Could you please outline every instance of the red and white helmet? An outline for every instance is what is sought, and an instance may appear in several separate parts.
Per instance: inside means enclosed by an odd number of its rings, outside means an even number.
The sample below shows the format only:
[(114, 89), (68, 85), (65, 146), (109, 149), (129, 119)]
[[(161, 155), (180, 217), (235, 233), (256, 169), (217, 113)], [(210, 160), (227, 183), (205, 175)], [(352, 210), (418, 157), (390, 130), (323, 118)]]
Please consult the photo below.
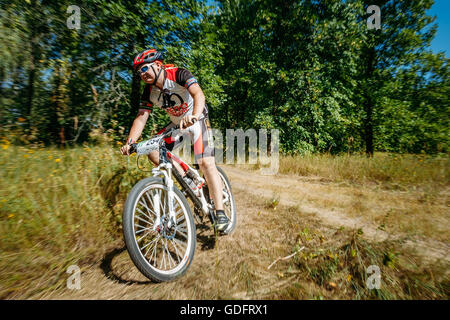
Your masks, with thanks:
[(162, 53), (154, 49), (147, 49), (137, 55), (134, 59), (133, 66), (134, 70), (137, 70), (138, 67), (143, 64), (155, 62), (153, 61), (159, 61), (163, 62), (163, 60)]

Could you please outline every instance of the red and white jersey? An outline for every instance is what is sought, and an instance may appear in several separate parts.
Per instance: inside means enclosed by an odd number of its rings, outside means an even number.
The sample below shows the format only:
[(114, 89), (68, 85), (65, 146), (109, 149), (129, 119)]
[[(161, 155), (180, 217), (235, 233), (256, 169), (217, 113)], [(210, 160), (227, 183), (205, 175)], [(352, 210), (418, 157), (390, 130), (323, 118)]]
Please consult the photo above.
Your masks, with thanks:
[(141, 104), (140, 108), (145, 109), (150, 109), (154, 106), (162, 108), (170, 115), (171, 121), (175, 124), (179, 124), (180, 120), (186, 115), (191, 115), (193, 112), (194, 101), (192, 97), (189, 93), (188, 88), (197, 81), (189, 71), (185, 69), (166, 65), (165, 68), (165, 81), (162, 90), (155, 86), (148, 84), (145, 87), (141, 99)]

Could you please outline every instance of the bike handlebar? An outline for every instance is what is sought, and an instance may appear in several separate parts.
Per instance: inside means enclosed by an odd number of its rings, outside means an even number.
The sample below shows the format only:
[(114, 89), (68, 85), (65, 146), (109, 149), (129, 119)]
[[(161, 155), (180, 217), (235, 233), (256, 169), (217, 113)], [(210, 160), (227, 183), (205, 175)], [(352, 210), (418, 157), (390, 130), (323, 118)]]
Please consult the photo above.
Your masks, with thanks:
[[(157, 135), (150, 139), (152, 139), (158, 137), (159, 137), (159, 139), (158, 144), (161, 145), (164, 140), (163, 139), (168, 136), (172, 134), (174, 131), (179, 129), (180, 128), (179, 125), (177, 125), (160, 135)], [(136, 151), (138, 143), (134, 143), (130, 145), (129, 153), (130, 155)], [(195, 118), (194, 120), (196, 120)]]
[[(160, 146), (164, 138), (170, 135), (175, 131), (179, 129), (180, 129), (180, 127), (179, 125), (175, 125), (175, 126), (167, 131), (160, 135), (155, 136), (152, 138), (151, 139), (158, 137), (159, 137), (159, 144)], [(138, 143), (134, 143), (130, 145), (129, 153), (130, 155), (135, 152), (136, 152), (137, 146)], [(195, 118), (194, 118), (191, 120), (194, 125), (197, 121), (199, 120)]]

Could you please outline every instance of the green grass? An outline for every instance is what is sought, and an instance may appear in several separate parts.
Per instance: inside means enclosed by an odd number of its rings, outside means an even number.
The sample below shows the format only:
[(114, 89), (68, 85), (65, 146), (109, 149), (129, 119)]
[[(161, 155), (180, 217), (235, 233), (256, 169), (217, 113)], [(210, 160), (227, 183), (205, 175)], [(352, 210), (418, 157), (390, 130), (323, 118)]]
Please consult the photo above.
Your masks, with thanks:
[(69, 265), (75, 264), (81, 267), (97, 262), (111, 245), (116, 241), (121, 240), (121, 204), (128, 191), (137, 180), (144, 175), (133, 165), (127, 170), (127, 159), (117, 154), (116, 148), (102, 147), (82, 147), (60, 150), (54, 148), (46, 149), (37, 149), (9, 146), (0, 150), (1, 181), (0, 189), (0, 298), (13, 298), (16, 293), (34, 295), (44, 288), (56, 288), (64, 285), (67, 278), (66, 270)]

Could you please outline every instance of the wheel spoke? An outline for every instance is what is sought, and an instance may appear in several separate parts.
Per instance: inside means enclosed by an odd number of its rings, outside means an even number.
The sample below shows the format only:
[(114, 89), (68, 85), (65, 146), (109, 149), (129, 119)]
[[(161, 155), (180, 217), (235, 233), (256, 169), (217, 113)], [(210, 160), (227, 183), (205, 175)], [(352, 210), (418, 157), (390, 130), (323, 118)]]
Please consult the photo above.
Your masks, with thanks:
[(162, 242), (161, 245), (163, 253), (163, 267), (165, 271), (167, 269), (166, 260), (166, 251), (164, 246), (164, 242)]
[(135, 216), (138, 220), (143, 221), (143, 222), (148, 224), (151, 225), (152, 225), (152, 222), (146, 220), (141, 218), (142, 217), (136, 216)]
[(139, 224), (135, 224), (139, 227), (141, 227), (141, 229), (137, 230), (135, 233), (136, 235), (144, 231), (148, 230), (152, 230), (152, 228), (150, 227), (145, 227), (139, 225)]
[[(138, 245), (140, 241), (144, 238), (150, 235), (149, 234), (148, 232), (147, 234), (145, 234), (138, 239), (137, 241)], [(147, 244), (143, 247), (139, 249), (143, 250), (146, 247), (152, 242), (156, 239), (160, 237), (159, 236), (158, 234), (157, 237), (149, 242), (149, 244)]]
[[(151, 268), (150, 273), (167, 273), (173, 276), (175, 271), (179, 269), (183, 263), (187, 262), (182, 260), (192, 248), (187, 245), (191, 242), (189, 237), (195, 236), (190, 229), (191, 223), (188, 209), (176, 190), (174, 191), (173, 204), (169, 203), (169, 190), (166, 190), (165, 185), (157, 184), (152, 184), (146, 189), (142, 193), (135, 206), (133, 219), (134, 235), (140, 255), (147, 261), (147, 266)], [(167, 221), (169, 207), (173, 207), (174, 219), (174, 224), (168, 231), (154, 230), (157, 221), (161, 228), (168, 228)], [(174, 237), (170, 236), (173, 231)]]
[(153, 248), (151, 257), (149, 261), (149, 262), (153, 260), (155, 261), (155, 265), (156, 263), (156, 254), (157, 242)]
[[(160, 237), (158, 237), (153, 240), (147, 245), (145, 246), (149, 246), (149, 247), (144, 255), (145, 258), (146, 256), (152, 247), (151, 244), (154, 243), (155, 243), (155, 247), (156, 246), (158, 241)], [(141, 247), (141, 251), (145, 248), (144, 246), (142, 249)]]
[(178, 243), (178, 244), (183, 250), (185, 252), (187, 247), (187, 243), (180, 240), (176, 238), (174, 238), (172, 239), (174, 243)]
[(184, 256), (180, 255), (177, 245), (176, 247), (176, 245), (175, 240), (174, 242), (172, 238), (170, 241), (171, 241), (174, 248), (175, 248), (176, 256), (177, 254), (178, 263), (180, 263), (180, 256), (181, 258)]
[(187, 225), (186, 220), (184, 223), (180, 224), (177, 223), (177, 230), (186, 230), (186, 228), (185, 228)]
[(178, 217), (179, 216), (179, 218), (177, 218), (177, 223), (178, 225), (179, 221), (181, 221), (185, 219), (184, 213), (180, 207), (180, 210), (176, 211), (175, 213), (175, 217)]
[(175, 260), (174, 260), (167, 244), (167, 238), (166, 241), (166, 246), (168, 254), (169, 260), (170, 263), (171, 261), (174, 267), (177, 265), (177, 264)]
[[(177, 230), (177, 234), (179, 234), (183, 236), (184, 236), (184, 238), (188, 239), (188, 238), (187, 234), (184, 233), (179, 230)], [(184, 229), (183, 231), (185, 231)]]
[(155, 206), (151, 198), (148, 193), (147, 191), (145, 194), (145, 195), (153, 208), (155, 208)]
[[(139, 204), (143, 205), (147, 210), (148, 212), (154, 214), (152, 215), (157, 216), (155, 212), (147, 206), (147, 204), (144, 198), (144, 202), (139, 201)], [(138, 208), (135, 208), (144, 215), (148, 217), (150, 219), (152, 219), (148, 216), (142, 211)]]

